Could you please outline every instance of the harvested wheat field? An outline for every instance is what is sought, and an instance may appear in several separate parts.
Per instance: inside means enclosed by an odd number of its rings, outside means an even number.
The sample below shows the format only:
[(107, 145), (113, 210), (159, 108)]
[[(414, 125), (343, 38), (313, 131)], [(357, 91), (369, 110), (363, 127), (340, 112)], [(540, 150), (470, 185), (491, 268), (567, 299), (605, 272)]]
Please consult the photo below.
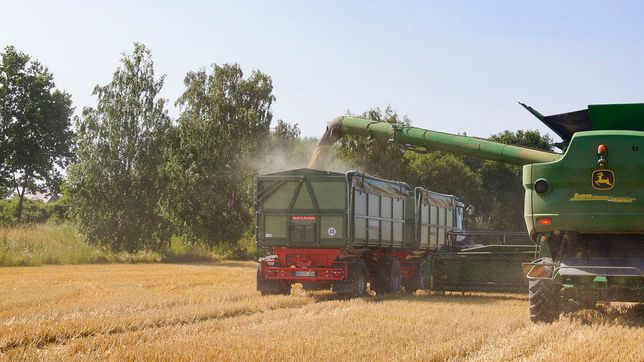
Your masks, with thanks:
[(644, 360), (644, 307), (636, 305), (618, 304), (601, 306), (598, 310), (579, 312), (550, 325), (532, 325), (526, 316), (526, 296), (508, 294), (436, 295), (421, 291), (416, 294), (381, 297), (374, 296), (353, 300), (336, 300), (330, 292), (305, 292), (300, 288), (294, 288), (292, 296), (261, 297), (255, 290), (255, 264), (251, 262), (224, 262), (200, 265), (143, 264), (135, 265), (88, 265), (0, 268), (0, 357), (7, 360), (26, 359), (70, 359), (87, 360), (102, 359), (205, 360), (257, 360), (269, 358), (273, 360), (507, 360)]

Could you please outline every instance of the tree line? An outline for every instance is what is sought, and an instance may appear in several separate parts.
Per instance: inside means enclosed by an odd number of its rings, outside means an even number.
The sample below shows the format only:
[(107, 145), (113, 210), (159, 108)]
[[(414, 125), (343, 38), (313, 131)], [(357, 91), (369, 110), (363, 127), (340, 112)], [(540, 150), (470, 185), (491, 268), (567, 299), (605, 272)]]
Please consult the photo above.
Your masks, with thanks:
[[(215, 65), (190, 72), (184, 78), (185, 90), (175, 103), (180, 112), (175, 120), (168, 116), (167, 100), (160, 97), (165, 77), (156, 75), (150, 49), (136, 42), (132, 52), (123, 55), (110, 83), (94, 87), (95, 106), (85, 108), (75, 117), (70, 95), (56, 88), (52, 74), (42, 64), (10, 46), (1, 54), (0, 73), (0, 185), (4, 198), (14, 194), (16, 223), (22, 222), (23, 201), (27, 192), (63, 193), (67, 217), (74, 222), (89, 241), (120, 250), (154, 249), (163, 246), (173, 234), (192, 244), (233, 244), (253, 228), (253, 177), (272, 168), (286, 169), (304, 165), (317, 139), (301, 137), (298, 125), (278, 120), (272, 129), (274, 96), (271, 78), (257, 69), (246, 76), (238, 64)], [(399, 180), (440, 192), (455, 194), (473, 206), (473, 227), (521, 230), (523, 195), (519, 170), (514, 166), (438, 152), (417, 153), (394, 144), (348, 136), (334, 149), (336, 167), (358, 169), (380, 177)], [(492, 136), (497, 141), (550, 149), (553, 141), (535, 131), (505, 132)], [(409, 120), (387, 107), (384, 111), (376, 108), (359, 115), (373, 120), (410, 124)]]

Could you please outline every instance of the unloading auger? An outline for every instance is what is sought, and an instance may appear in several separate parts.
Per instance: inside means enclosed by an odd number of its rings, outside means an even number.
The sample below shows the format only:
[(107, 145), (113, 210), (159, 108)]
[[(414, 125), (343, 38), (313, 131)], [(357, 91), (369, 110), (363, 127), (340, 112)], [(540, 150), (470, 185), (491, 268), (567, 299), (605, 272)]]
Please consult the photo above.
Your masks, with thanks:
[[(324, 134), (318, 144), (318, 148), (329, 148), (341, 137), (345, 135), (352, 135), (368, 137), (392, 141), (409, 147), (413, 149), (446, 151), (480, 158), (519, 165), (547, 162), (559, 160), (563, 155), (550, 152), (494, 142), (485, 139), (451, 134), (391, 123), (374, 121), (353, 117), (343, 116), (330, 121)], [(312, 157), (309, 168), (323, 168), (326, 161), (326, 152), (316, 150), (316, 157)]]

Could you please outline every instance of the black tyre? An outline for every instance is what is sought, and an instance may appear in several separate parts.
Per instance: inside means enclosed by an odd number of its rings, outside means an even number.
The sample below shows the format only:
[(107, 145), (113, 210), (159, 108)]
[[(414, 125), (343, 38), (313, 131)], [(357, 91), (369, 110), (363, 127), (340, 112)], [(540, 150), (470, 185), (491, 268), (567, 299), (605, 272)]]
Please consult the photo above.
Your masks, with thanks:
[(352, 282), (354, 291), (353, 292), (353, 297), (361, 297), (365, 295), (367, 290), (367, 286), (366, 265), (361, 261), (350, 266), (350, 270), (349, 270), (351, 282)]
[(368, 266), (369, 274), (369, 286), (371, 290), (377, 293), (382, 293), (383, 286), (382, 288), (383, 281), (381, 281), (381, 274), (380, 265), (376, 264), (371, 264)]
[(349, 265), (349, 279), (345, 282), (338, 282), (333, 284), (333, 290), (343, 297), (361, 297), (366, 294), (367, 286), (366, 265), (361, 260)]
[(529, 280), (529, 312), (531, 321), (534, 322), (552, 323), (558, 319), (561, 309), (561, 289), (560, 285), (550, 280)]
[(425, 289), (424, 280), (424, 275), (421, 264), (415, 264), (415, 272), (414, 277), (410, 279), (405, 281), (403, 286), (406, 292), (413, 293), (420, 289)]
[(597, 306), (597, 304), (595, 300), (591, 300), (585, 299), (580, 303), (582, 309), (595, 309)]
[(278, 289), (278, 294), (285, 295), (289, 295), (291, 294), (292, 284), (288, 283), (280, 282), (279, 291)]
[(263, 280), (261, 277), (261, 264), (258, 264), (256, 270), (257, 291), (261, 291), (263, 286)]
[(276, 282), (280, 284), (278, 285), (277, 290), (261, 290), (261, 294), (262, 296), (273, 295), (290, 295), (292, 286), (293, 285), (285, 283), (278, 281)]
[(395, 258), (391, 256), (385, 256), (378, 261), (374, 268), (374, 274), (372, 278), (372, 289), (379, 294), (396, 293), (400, 291), (401, 285), (400, 262)]
[(307, 283), (302, 283), (302, 288), (306, 291), (314, 291), (326, 289), (325, 287), (316, 282), (305, 282)]

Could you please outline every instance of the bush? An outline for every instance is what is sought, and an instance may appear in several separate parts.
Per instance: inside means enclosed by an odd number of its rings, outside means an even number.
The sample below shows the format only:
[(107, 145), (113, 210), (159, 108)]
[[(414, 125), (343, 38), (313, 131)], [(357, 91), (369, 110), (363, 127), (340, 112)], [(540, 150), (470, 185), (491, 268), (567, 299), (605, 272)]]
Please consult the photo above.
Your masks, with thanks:
[(10, 227), (0, 227), (0, 266), (31, 266), (47, 264), (119, 263), (184, 262), (211, 261), (227, 258), (251, 258), (246, 248), (232, 247), (225, 250), (211, 250), (208, 246), (200, 245), (190, 245), (178, 237), (173, 237), (167, 245), (158, 251), (148, 250), (143, 250), (132, 252), (123, 251), (119, 252), (112, 251), (108, 246), (93, 245), (86, 242), (84, 237), (71, 223), (56, 224), (28, 224)]
[(111, 260), (113, 256), (99, 249), (94, 248), (84, 243), (82, 238), (71, 225), (23, 225), (19, 227), (6, 227), (0, 228), (0, 265), (30, 265), (53, 264), (69, 264), (86, 263), (107, 262)]
[[(24, 199), (23, 203), (22, 224), (37, 224), (41, 223), (60, 224), (67, 220), (67, 214), (68, 208), (67, 203), (60, 201), (56, 201), (48, 203), (26, 199)], [(17, 225), (16, 212), (19, 201), (19, 196), (10, 199), (0, 200), (0, 225), (5, 226)]]
[(11, 203), (12, 200), (0, 200), (0, 225), (11, 225), (15, 223), (15, 209)]

